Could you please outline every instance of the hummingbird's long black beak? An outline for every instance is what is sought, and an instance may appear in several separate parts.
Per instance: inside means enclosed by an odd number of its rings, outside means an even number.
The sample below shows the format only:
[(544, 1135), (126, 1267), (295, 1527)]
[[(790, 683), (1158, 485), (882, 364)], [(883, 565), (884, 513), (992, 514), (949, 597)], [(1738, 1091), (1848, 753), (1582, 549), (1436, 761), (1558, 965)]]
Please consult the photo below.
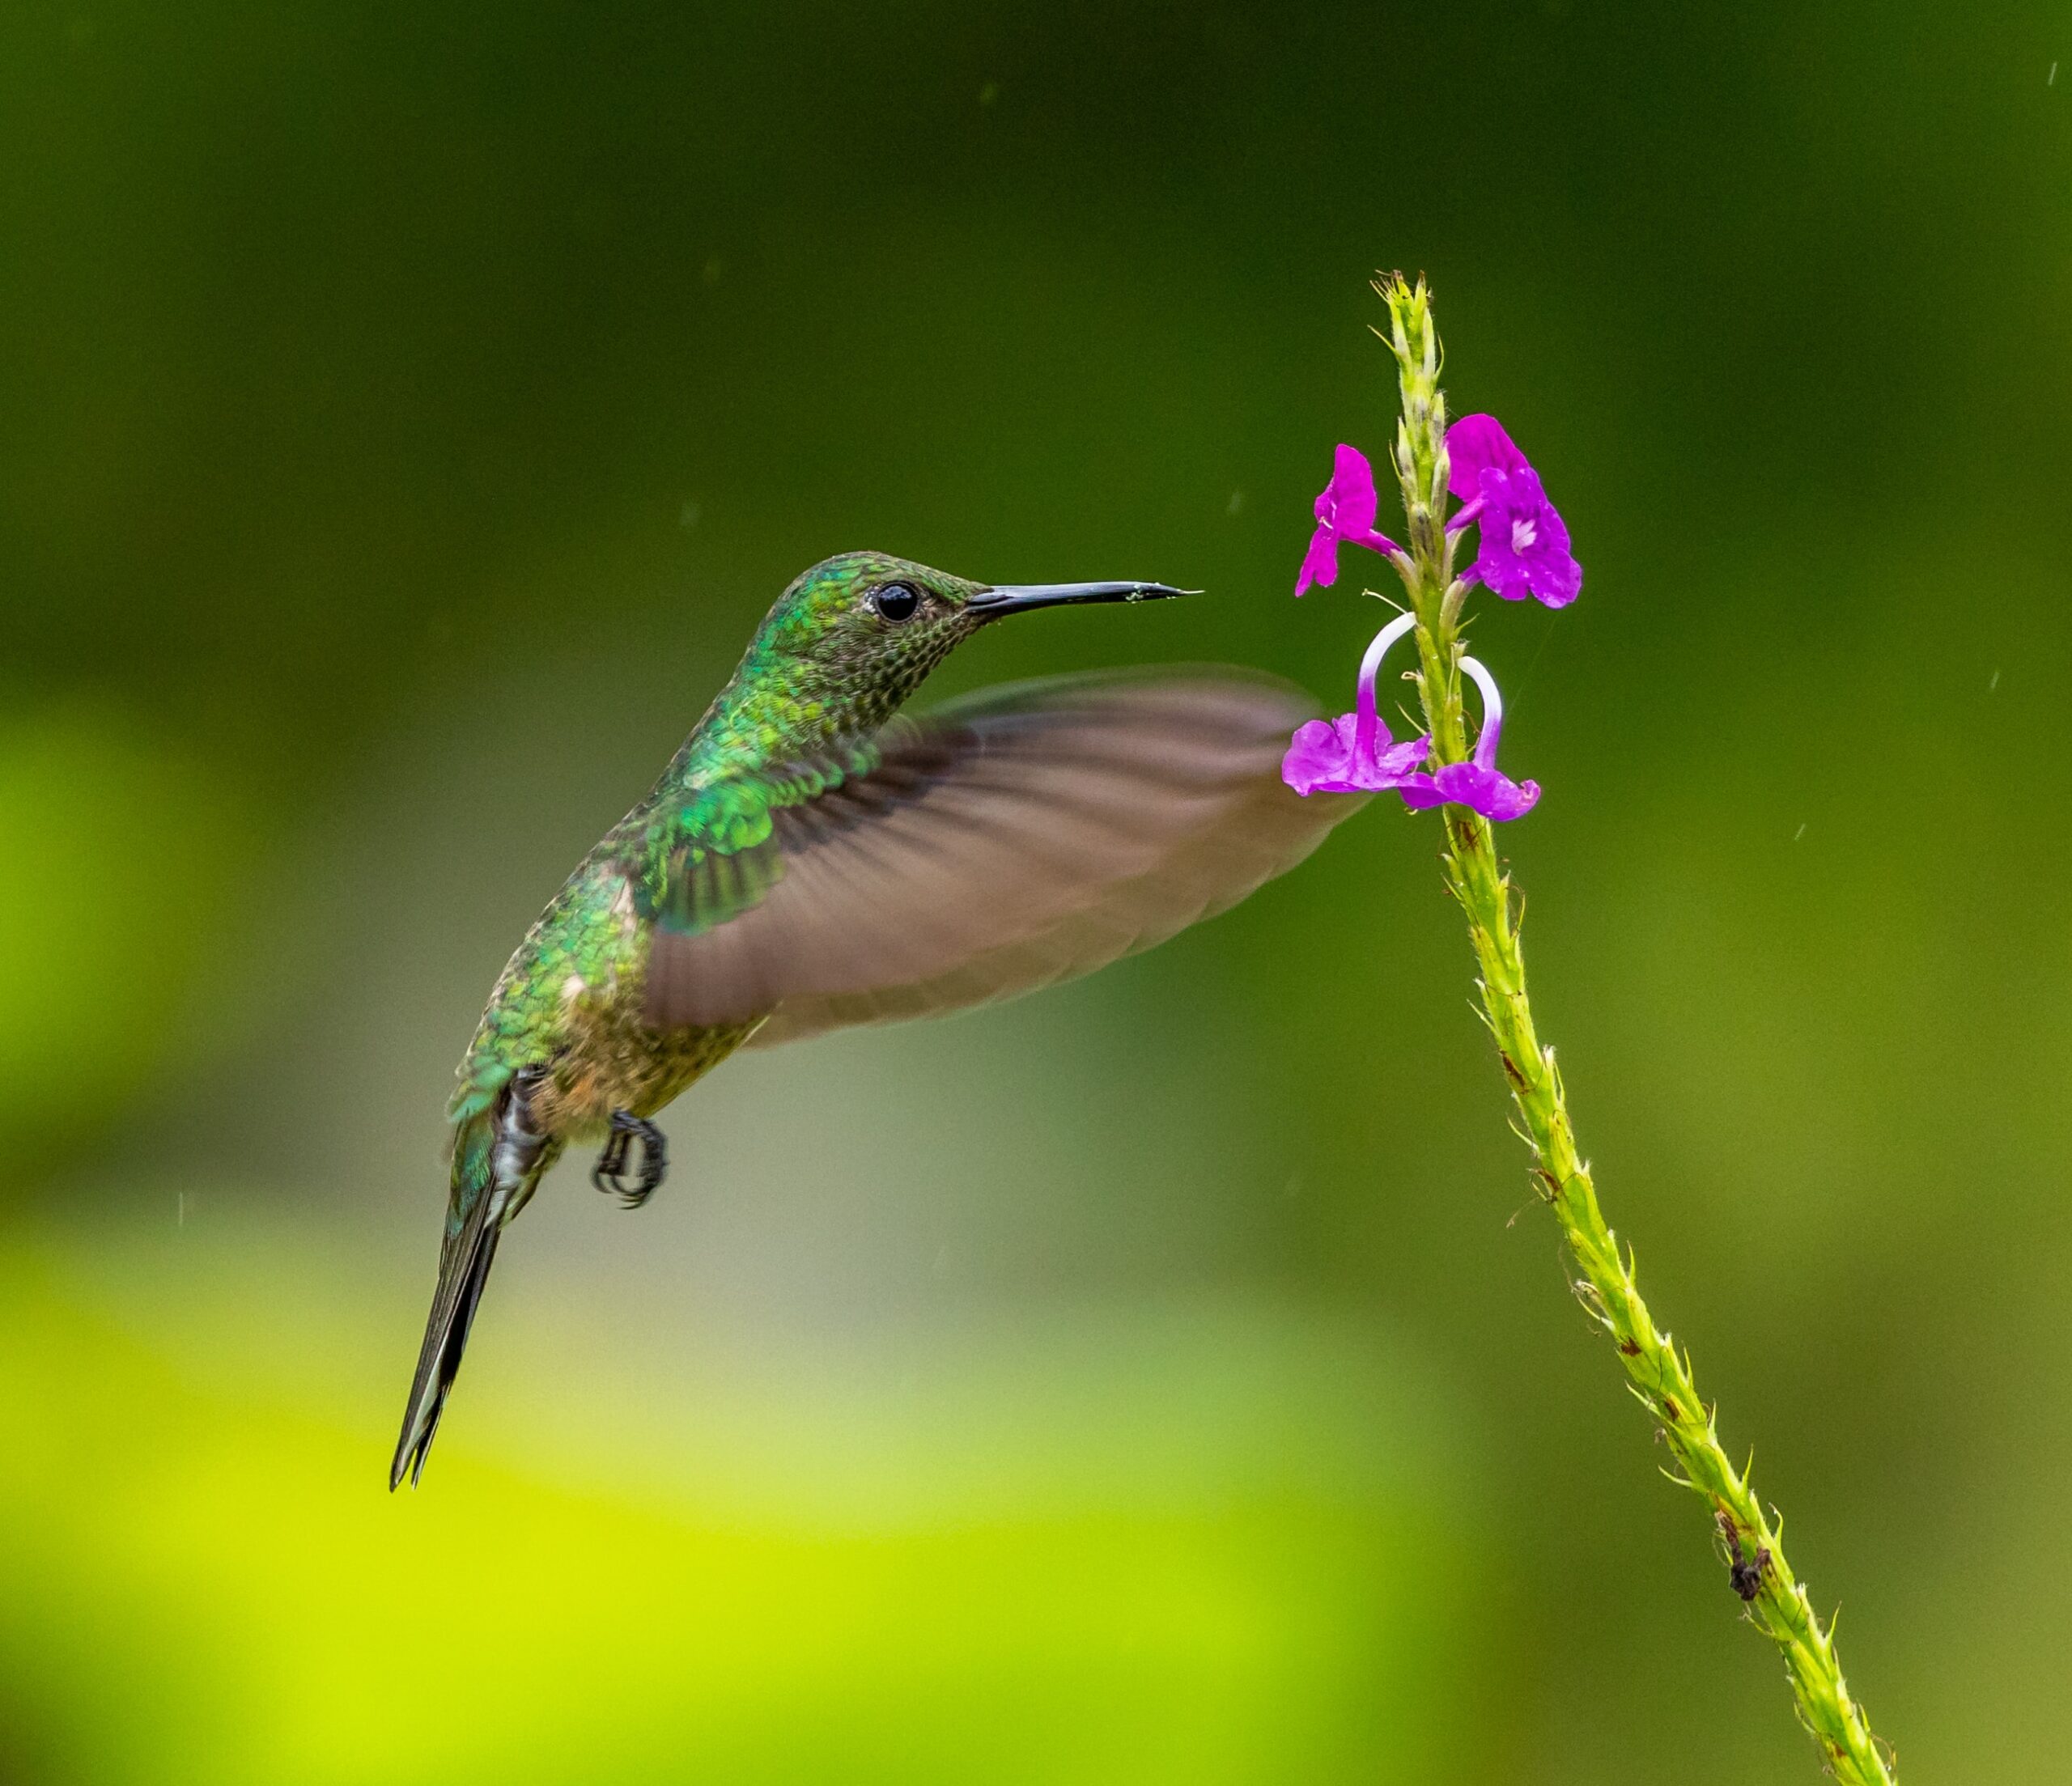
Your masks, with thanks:
[(1184, 590), (1157, 583), (1122, 581), (997, 586), (976, 593), (968, 599), (966, 608), (987, 619), (1057, 605), (1102, 602), (1131, 602), (1199, 594), (1199, 591)]

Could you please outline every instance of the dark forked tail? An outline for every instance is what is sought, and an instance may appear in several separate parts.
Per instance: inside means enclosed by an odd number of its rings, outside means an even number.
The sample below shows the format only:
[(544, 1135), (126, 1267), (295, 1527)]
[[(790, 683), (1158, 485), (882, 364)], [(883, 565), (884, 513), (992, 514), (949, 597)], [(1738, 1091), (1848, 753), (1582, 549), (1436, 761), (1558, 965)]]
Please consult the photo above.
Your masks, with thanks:
[(447, 1232), (442, 1244), (437, 1283), (390, 1477), (392, 1492), (407, 1474), (415, 1487), (456, 1377), (506, 1219), (551, 1162), (554, 1150), (530, 1127), (523, 1074), (496, 1099), (493, 1109), (464, 1120), (455, 1133)]

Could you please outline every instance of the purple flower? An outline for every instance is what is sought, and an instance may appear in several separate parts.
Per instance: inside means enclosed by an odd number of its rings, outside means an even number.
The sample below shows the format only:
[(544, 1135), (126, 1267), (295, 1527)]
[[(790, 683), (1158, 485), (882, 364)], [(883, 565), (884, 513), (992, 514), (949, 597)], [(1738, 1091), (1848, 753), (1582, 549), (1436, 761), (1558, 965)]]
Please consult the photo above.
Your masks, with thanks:
[(1420, 775), (1400, 785), (1405, 803), (1414, 808), (1425, 808), (1448, 803), (1467, 805), (1491, 821), (1501, 821), (1519, 818), (1538, 802), (1542, 791), (1535, 782), (1514, 783), (1496, 770), (1495, 761), (1502, 721), (1502, 702), (1493, 678), (1476, 658), (1463, 655), (1461, 666), (1478, 684), (1484, 698), (1484, 717), (1471, 761), (1446, 765), (1430, 775)]
[(1361, 664), (1355, 712), (1331, 721), (1310, 720), (1296, 731), (1284, 758), (1282, 774), (1286, 784), (1304, 797), (1314, 792), (1373, 791), (1408, 786), (1421, 778), (1419, 770), (1429, 752), (1428, 736), (1398, 745), (1376, 711), (1376, 687), (1380, 666), (1390, 647), (1415, 626), (1415, 616), (1406, 613), (1383, 627), (1371, 643)]
[(1463, 577), (1483, 582), (1504, 599), (1516, 600), (1531, 594), (1552, 609), (1572, 603), (1581, 589), (1582, 569), (1572, 554), (1567, 527), (1545, 495), (1539, 477), (1494, 417), (1480, 414), (1463, 417), (1447, 430), (1446, 442), (1450, 466), (1449, 489), (1464, 505), (1446, 523), (1449, 532), (1480, 524), (1480, 554)]
[(1331, 587), (1337, 578), (1337, 546), (1342, 541), (1395, 554), (1400, 548), (1374, 530), (1378, 502), (1369, 461), (1353, 447), (1342, 443), (1336, 447), (1333, 476), (1313, 506), (1317, 527), (1304, 558), (1295, 592), (1298, 598), (1313, 584)]

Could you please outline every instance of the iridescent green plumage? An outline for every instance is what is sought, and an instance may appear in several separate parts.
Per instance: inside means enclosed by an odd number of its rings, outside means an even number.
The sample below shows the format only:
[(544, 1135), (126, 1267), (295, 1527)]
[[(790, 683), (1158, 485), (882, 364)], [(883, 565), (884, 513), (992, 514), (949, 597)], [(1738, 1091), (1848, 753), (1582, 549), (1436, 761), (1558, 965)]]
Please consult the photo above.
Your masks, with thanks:
[[(874, 732), (957, 640), (947, 627), (922, 633), (910, 622), (839, 651), (827, 649), (865, 586), (899, 578), (926, 579), (962, 602), (975, 587), (879, 554), (852, 554), (815, 568), (788, 589), (757, 633), (741, 663), (648, 796), (604, 838), (563, 888), (505, 968), (463, 1067), (448, 1116), (458, 1126), (487, 1114), (519, 1066), (593, 1041), (556, 1080), (551, 1098), (571, 1113), (562, 1139), (590, 1140), (618, 1107), (649, 1114), (739, 1042), (738, 1036), (688, 1037), (618, 1020), (625, 1007), (636, 1012), (654, 925), (695, 935), (738, 914), (774, 877), (772, 812), (811, 800), (875, 765)], [(465, 1216), (469, 1188), (456, 1181), (453, 1228)]]
[(1230, 670), (1060, 680), (989, 692), (915, 722), (899, 710), (949, 651), (1000, 615), (1070, 601), (1127, 600), (1180, 593), (1154, 583), (989, 588), (879, 554), (851, 554), (814, 567), (779, 597), (731, 678), (655, 787), (578, 868), (511, 957), (464, 1061), (451, 1106), (453, 1169), (439, 1279), (391, 1481), (422, 1466), (501, 1232), (569, 1143), (606, 1143), (599, 1184), (617, 1189), (634, 1137), (642, 1144), (641, 1198), (660, 1177), (662, 1139), (648, 1119), (736, 1048), (835, 1027), (967, 1007), (1062, 979), (1170, 935), (1298, 860), (1360, 797), (1297, 800), (1278, 780), (1280, 749), (1310, 706), (1284, 685)]

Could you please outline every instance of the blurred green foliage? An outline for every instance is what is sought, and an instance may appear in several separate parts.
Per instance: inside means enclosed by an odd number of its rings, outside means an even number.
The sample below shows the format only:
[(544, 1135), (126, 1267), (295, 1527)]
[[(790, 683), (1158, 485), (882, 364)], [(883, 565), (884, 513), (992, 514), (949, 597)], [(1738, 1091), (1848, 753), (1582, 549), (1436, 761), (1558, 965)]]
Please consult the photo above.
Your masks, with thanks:
[(1082, 664), (1196, 657), (1263, 663), (1342, 699), (1369, 623), (1353, 589), (1285, 599), (1333, 441), (1386, 444), (1391, 382), (1365, 278), (1394, 264), (1433, 276), (1456, 409), (1497, 409), (1548, 477), (1589, 574), (1570, 613), (1484, 612), (1475, 638), (1512, 701), (1506, 761), (1549, 792), (1505, 842), (1529, 893), (1535, 988), (1605, 1194), (1740, 1446), (1752, 1444), (1875, 1722), (1921, 1778), (2057, 1779), (2072, 1563), (2058, 1530), (2072, 1378), (2072, 1044), (2063, 468), (2072, 460), (2072, 72), (2066, 19), (2037, 6), (1662, 10), (1576, 0), (1450, 7), (333, 5), (19, 0), (0, 27), (0, 1778), (31, 1781), (1767, 1781), (1811, 1775), (1779, 1682), (1562, 1283), (1502, 1112), (1430, 825), (1377, 808), (1289, 881), (1143, 961), (1004, 1011), (732, 1063), (672, 1114), (681, 1173), (638, 1219), (614, 1213), (566, 1171), (514, 1234), (425, 1488), (392, 1501), (380, 1485), (432, 1273), (447, 1076), (502, 957), (578, 854), (648, 785), (783, 582), (830, 551), (874, 545), (986, 578), (1156, 575), (1212, 592), (1166, 609), (1047, 616), (980, 643), (943, 673), (944, 689)]

